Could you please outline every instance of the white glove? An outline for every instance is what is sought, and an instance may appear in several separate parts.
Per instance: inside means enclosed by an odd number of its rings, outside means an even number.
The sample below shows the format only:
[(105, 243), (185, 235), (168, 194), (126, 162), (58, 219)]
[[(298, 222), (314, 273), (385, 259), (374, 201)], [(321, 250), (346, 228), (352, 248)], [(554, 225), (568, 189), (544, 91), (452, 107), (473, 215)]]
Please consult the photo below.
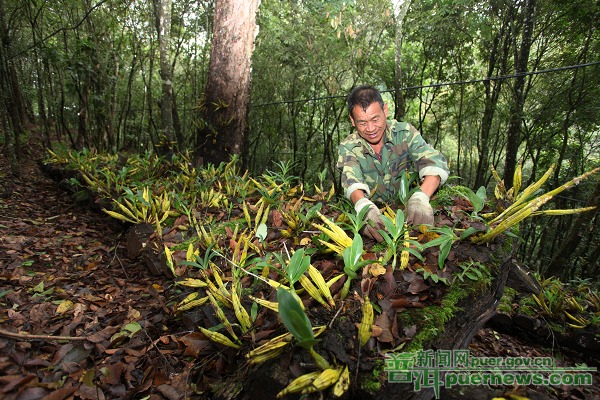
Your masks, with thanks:
[(434, 221), (433, 210), (429, 202), (429, 196), (421, 191), (417, 191), (410, 198), (407, 205), (407, 224), (414, 225), (433, 225)]
[[(361, 198), (355, 203), (354, 207), (357, 214), (358, 215), (365, 207), (369, 207), (365, 217), (367, 224), (363, 230), (363, 233), (367, 236), (379, 242), (383, 242), (383, 238), (378, 231), (380, 229), (385, 229), (385, 226), (381, 217), (381, 213), (377, 206), (367, 198)], [(371, 222), (373, 226), (368, 223)]]

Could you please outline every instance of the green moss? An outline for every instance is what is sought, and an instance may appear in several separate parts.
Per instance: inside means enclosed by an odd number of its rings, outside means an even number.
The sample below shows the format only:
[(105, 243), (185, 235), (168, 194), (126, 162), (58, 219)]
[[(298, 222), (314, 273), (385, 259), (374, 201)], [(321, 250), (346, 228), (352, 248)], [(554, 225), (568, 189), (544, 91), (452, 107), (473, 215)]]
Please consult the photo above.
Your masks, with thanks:
[(463, 310), (456, 305), (462, 299), (467, 297), (471, 294), (470, 290), (466, 288), (462, 285), (454, 284), (448, 293), (444, 296), (441, 306), (430, 306), (419, 309), (411, 309), (399, 314), (400, 320), (403, 326), (417, 325), (417, 332), (410, 343), (402, 350), (408, 352), (413, 352), (421, 349), (438, 338), (441, 333), (443, 333), (445, 325), (457, 312)]
[(440, 188), (436, 195), (435, 199), (433, 199), (431, 203), (433, 208), (449, 207), (455, 205), (455, 197), (463, 197), (468, 198), (467, 193), (466, 187), (461, 185), (450, 185), (446, 184)]
[(551, 330), (558, 333), (565, 334), (565, 326), (561, 323), (559, 323), (553, 320), (547, 320), (547, 322)]
[(371, 251), (375, 253), (377, 253), (384, 252), (386, 249), (387, 251), (387, 244), (384, 242), (380, 243), (375, 243), (370, 250)]
[(473, 281), (468, 280), (464, 282), (456, 282), (451, 285), (450, 289), (443, 298), (441, 306), (430, 306), (420, 309), (411, 309), (399, 314), (400, 321), (403, 326), (407, 326), (416, 325), (417, 331), (410, 344), (405, 347), (403, 351), (412, 352), (422, 349), (437, 339), (444, 332), (445, 324), (453, 318), (456, 314), (463, 309), (457, 305), (461, 300), (477, 294), (490, 283), (488, 279), (482, 279), (482, 284), (473, 284)]
[(455, 194), (452, 186), (444, 185), (440, 189), (437, 193), (434, 199), (432, 199), (431, 204), (434, 209), (436, 208), (451, 207), (454, 203), (454, 198)]
[(361, 388), (370, 394), (374, 394), (378, 392), (381, 388), (382, 383), (382, 379), (387, 379), (387, 376), (384, 370), (384, 364), (383, 360), (376, 360), (371, 375), (366, 375), (361, 382)]
[(508, 315), (512, 314), (513, 308), (513, 304), (515, 300), (517, 293), (515, 289), (509, 287), (505, 287), (504, 293), (499, 302), (497, 309), (500, 312)]

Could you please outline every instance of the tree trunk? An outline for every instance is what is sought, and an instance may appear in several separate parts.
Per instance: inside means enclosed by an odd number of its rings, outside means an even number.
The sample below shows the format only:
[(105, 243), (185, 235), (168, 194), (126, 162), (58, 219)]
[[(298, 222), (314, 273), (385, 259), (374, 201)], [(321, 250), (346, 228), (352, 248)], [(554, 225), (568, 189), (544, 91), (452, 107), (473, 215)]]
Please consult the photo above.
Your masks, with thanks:
[(4, 1), (0, 0), (0, 98), (2, 101), (3, 112), (0, 116), (4, 131), (7, 150), (7, 154), (10, 160), (11, 168), (11, 172), (16, 176), (20, 175), (19, 161), (20, 155), (20, 136), (22, 133), (22, 120), (20, 116), (18, 100), (20, 96), (19, 82), (16, 79), (16, 74), (13, 60), (11, 60), (11, 40), (9, 36), (9, 29), (7, 25)]
[(41, 9), (36, 10), (32, 9), (33, 4), (29, 4), (26, 9), (31, 29), (33, 48), (34, 56), (35, 72), (36, 76), (35, 85), (37, 89), (37, 99), (39, 116), (42, 122), (44, 137), (44, 142), (45, 146), (50, 147), (50, 129), (46, 111), (46, 105), (44, 93), (44, 89), (46, 76), (43, 73), (42, 57), (40, 57), (38, 48), (39, 44), (37, 30), (39, 27), (40, 31), (39, 36), (42, 37), (41, 29), (39, 20), (41, 13)]
[(554, 254), (552, 260), (544, 271), (546, 276), (556, 276), (558, 277), (567, 276), (568, 272), (569, 266), (573, 264), (570, 257), (573, 255), (582, 239), (582, 235), (585, 234), (589, 221), (594, 221), (594, 217), (598, 212), (600, 205), (600, 181), (597, 182), (593, 193), (587, 201), (586, 207), (591, 207), (595, 205), (596, 209), (590, 212), (582, 213), (578, 214), (571, 225), (570, 229), (565, 239), (561, 241), (561, 244)]
[(160, 74), (162, 81), (162, 95), (160, 103), (161, 121), (161, 131), (164, 136), (160, 141), (161, 145), (169, 149), (174, 141), (173, 112), (173, 91), (172, 78), (173, 76), (170, 59), (170, 42), (171, 16), (172, 0), (153, 0), (158, 37), (160, 58)]
[[(457, 145), (456, 173), (457, 176), (461, 176), (461, 163), (462, 143), (463, 121), (464, 109), (465, 93), (465, 89), (464, 85), (460, 85), (459, 91), (459, 95), (458, 114), (456, 118)], [(462, 62), (460, 52), (458, 56), (457, 68), (459, 75), (460, 82), (464, 80), (462, 66)]]
[[(475, 175), (475, 187), (479, 187), (485, 184), (486, 178), (486, 172), (489, 168), (489, 148), (491, 128), (503, 81), (501, 80), (493, 81), (487, 80), (483, 82), (485, 90), (485, 98), (484, 102), (485, 106), (481, 124), (481, 128), (478, 140), (477, 147), (479, 151), (479, 158)], [(508, 25), (505, 21), (494, 39), (492, 47), (488, 59), (488, 77), (492, 77), (495, 74), (503, 74), (506, 66), (510, 33), (506, 26)]]
[(510, 189), (513, 185), (513, 179), (516, 166), (519, 146), (521, 141), (520, 134), (522, 123), (525, 98), (524, 92), (526, 76), (524, 74), (527, 70), (528, 60), (532, 43), (533, 30), (535, 19), (536, 0), (527, 0), (523, 11), (524, 15), (523, 30), (521, 40), (520, 48), (515, 50), (515, 72), (516, 76), (513, 87), (513, 102), (511, 105), (506, 152), (504, 176), (505, 186)]
[(395, 27), (396, 28), (395, 35), (395, 90), (394, 94), (395, 104), (395, 108), (394, 119), (398, 120), (402, 120), (405, 114), (405, 100), (401, 89), (402, 87), (402, 51), (403, 29), (403, 25), (404, 19), (410, 6), (411, 0), (393, 0), (392, 2), (394, 15)]
[(250, 75), (251, 59), (257, 27), (256, 22), (256, 13), (260, 0), (217, 0), (215, 6), (212, 46), (210, 60), (208, 80), (205, 92), (203, 115), (205, 125), (197, 132), (197, 154), (207, 163), (217, 164), (228, 161), (232, 154), (242, 154), (246, 130), (250, 88)]

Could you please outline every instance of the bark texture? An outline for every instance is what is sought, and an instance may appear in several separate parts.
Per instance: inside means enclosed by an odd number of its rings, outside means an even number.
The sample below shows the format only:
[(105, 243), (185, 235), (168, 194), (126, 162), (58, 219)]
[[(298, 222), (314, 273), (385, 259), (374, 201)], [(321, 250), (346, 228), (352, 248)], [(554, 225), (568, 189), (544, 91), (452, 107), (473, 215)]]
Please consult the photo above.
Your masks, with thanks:
[(210, 60), (208, 80), (202, 105), (202, 122), (197, 137), (197, 152), (204, 163), (218, 164), (229, 159), (232, 154), (242, 154), (247, 126), (247, 118), (250, 90), (251, 59), (257, 30), (256, 14), (260, 0), (217, 0), (214, 18), (213, 37)]

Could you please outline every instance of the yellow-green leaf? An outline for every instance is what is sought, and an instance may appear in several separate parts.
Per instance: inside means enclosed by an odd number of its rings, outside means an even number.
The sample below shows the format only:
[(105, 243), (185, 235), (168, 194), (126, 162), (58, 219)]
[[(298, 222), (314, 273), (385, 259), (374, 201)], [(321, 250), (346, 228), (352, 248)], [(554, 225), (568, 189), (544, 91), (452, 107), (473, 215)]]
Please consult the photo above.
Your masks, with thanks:
[(59, 304), (56, 310), (56, 314), (62, 314), (68, 311), (73, 308), (73, 302), (67, 299), (65, 299)]

